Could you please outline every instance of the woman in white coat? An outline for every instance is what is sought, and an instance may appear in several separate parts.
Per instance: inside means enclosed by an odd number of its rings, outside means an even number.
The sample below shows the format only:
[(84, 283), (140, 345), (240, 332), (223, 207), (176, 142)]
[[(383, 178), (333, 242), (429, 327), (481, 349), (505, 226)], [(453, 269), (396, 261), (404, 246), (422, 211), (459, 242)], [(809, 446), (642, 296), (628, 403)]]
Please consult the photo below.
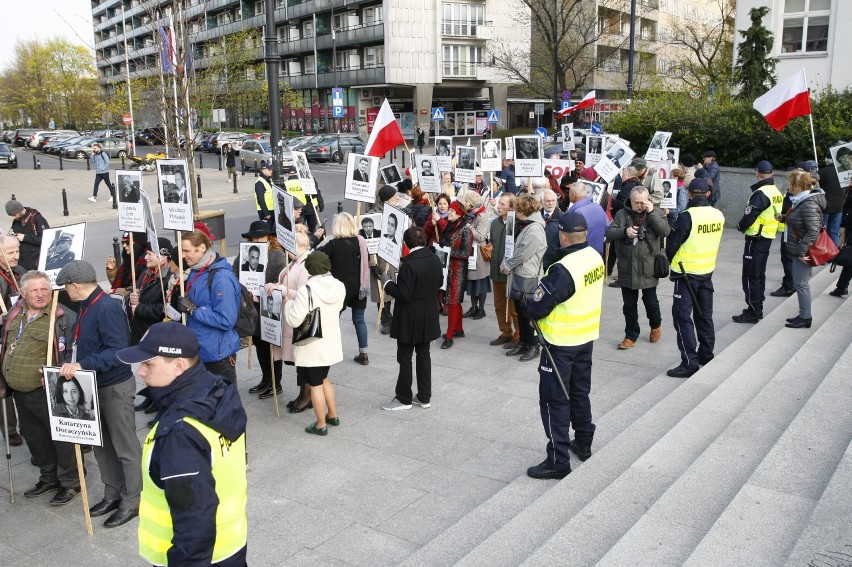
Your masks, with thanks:
[(319, 309), (322, 333), (322, 338), (316, 338), (292, 345), (298, 381), (301, 385), (307, 383), (311, 390), (311, 401), (317, 420), (305, 429), (306, 433), (327, 436), (327, 424), (335, 426), (341, 424), (336, 411), (334, 388), (327, 376), (332, 364), (342, 361), (343, 355), (339, 321), (339, 313), (343, 307), (346, 294), (345, 285), (330, 274), (331, 262), (325, 253), (316, 251), (309, 254), (305, 260), (304, 265), (310, 277), (305, 285), (294, 295), (289, 291), (284, 309), (285, 321), (294, 328), (302, 323), (310, 311), (310, 304)]

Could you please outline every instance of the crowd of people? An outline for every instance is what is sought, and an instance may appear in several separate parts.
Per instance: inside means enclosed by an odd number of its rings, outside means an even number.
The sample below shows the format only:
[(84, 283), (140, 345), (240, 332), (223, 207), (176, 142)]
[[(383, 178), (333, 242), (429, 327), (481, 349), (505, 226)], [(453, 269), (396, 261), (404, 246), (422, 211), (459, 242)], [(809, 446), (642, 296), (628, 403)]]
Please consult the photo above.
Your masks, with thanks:
[[(271, 168), (262, 163), (254, 192), (258, 217), (241, 236), (259, 252), (245, 266), (263, 274), (261, 286), (251, 291), (257, 315), (273, 293), (281, 293), (280, 345), (264, 340), (259, 316), (251, 340), (260, 362), (261, 379), (247, 391), (263, 400), (284, 393), (285, 366), (292, 366), (298, 394), (286, 404), (290, 413), (315, 412), (304, 432), (323, 437), (340, 424), (331, 369), (344, 360), (340, 313), (349, 309), (357, 346), (353, 362), (369, 366), (368, 302), (376, 304), (380, 333), (397, 341), (398, 374), (392, 399), (381, 407), (391, 412), (432, 405), (430, 344), (437, 339), (445, 351), (465, 337), (464, 320), (487, 318), (488, 294), (492, 295), (496, 338), (489, 343), (520, 362), (539, 361), (541, 419), (548, 439), (546, 460), (527, 471), (532, 478), (562, 478), (570, 472), (570, 451), (583, 461), (591, 456), (594, 433), (590, 400), (593, 344), (599, 337), (603, 285), (620, 288), (625, 328), (618, 350), (634, 348), (642, 333), (638, 309), (640, 293), (648, 322), (650, 344), (661, 340), (664, 324), (656, 289), (661, 278), (674, 280), (672, 320), (682, 361), (667, 374), (687, 379), (714, 358), (713, 273), (726, 219), (718, 208), (721, 187), (715, 152), (705, 152), (700, 167), (693, 156), (684, 155), (671, 173), (677, 181), (675, 208), (660, 207), (667, 189), (655, 169), (637, 156), (609, 183), (603, 181), (581, 151), (572, 155), (576, 167), (563, 177), (516, 178), (511, 159), (491, 184), (477, 167), (474, 183), (458, 183), (445, 171), (440, 195), (429, 196), (408, 178), (395, 185), (377, 185), (375, 212), (392, 205), (408, 217), (398, 267), (370, 252), (358, 219), (342, 211), (333, 218), (329, 235), (316, 220), (323, 204), (288, 182), (295, 206), (295, 250), (285, 250), (276, 238)], [(13, 446), (26, 442), (40, 475), (26, 498), (53, 493), (50, 505), (65, 505), (80, 493), (73, 444), (52, 440), (49, 415), (89, 421), (99, 415), (104, 444), (93, 449), (104, 486), (102, 500), (89, 509), (93, 517), (109, 514), (105, 526), (116, 527), (140, 516), (140, 553), (156, 565), (202, 560), (219, 565), (244, 565), (246, 534), (245, 413), (236, 390), (238, 352), (248, 344), (236, 329), (241, 312), (240, 256), (230, 262), (213, 249), (214, 236), (200, 222), (174, 246), (166, 237), (150, 243), (144, 233), (123, 233), (121, 258), (107, 258), (105, 266), (112, 292), (125, 298), (115, 302), (97, 282), (95, 267), (83, 260), (69, 261), (55, 277), (71, 304), (54, 306), (49, 276), (37, 269), (42, 232), (49, 225), (36, 211), (11, 200), (5, 207), (14, 224), (0, 246), (0, 291), (5, 313), (0, 354), (0, 395), (9, 410), (6, 431)], [(762, 160), (755, 168), (756, 181), (737, 228), (744, 233), (742, 284), (747, 308), (734, 321), (755, 324), (763, 317), (765, 270), (772, 240), (781, 231), (785, 236), (781, 254), (786, 276), (776, 295), (798, 294), (799, 311), (786, 326), (811, 327), (809, 249), (825, 226), (838, 244), (841, 223), (850, 234), (850, 191), (806, 161), (790, 172), (787, 196), (777, 188), (772, 164)], [(155, 414), (144, 447), (136, 437), (134, 410)], [(97, 372), (97, 405), (74, 376), (81, 370)], [(40, 370), (46, 364), (59, 367), (60, 380), (48, 399)], [(832, 296), (846, 296), (852, 268), (844, 267)], [(134, 406), (135, 382), (131, 364), (137, 364), (144, 401)], [(839, 199), (844, 194), (845, 222), (825, 208)], [(604, 192), (592, 195), (588, 182), (604, 185)], [(217, 505), (235, 513), (228, 517), (215, 513)], [(164, 513), (172, 519), (168, 527), (157, 524)], [(265, 263), (258, 263), (260, 247), (266, 246)], [(179, 255), (187, 271), (179, 273)]]

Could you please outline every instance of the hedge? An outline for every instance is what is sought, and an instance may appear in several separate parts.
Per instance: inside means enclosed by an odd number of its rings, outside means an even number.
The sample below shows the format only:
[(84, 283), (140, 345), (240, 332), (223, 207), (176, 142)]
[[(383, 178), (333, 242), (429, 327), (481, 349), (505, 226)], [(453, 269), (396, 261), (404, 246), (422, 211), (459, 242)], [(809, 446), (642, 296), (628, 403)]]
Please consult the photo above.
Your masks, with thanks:
[[(680, 156), (690, 153), (699, 158), (705, 151), (712, 150), (717, 153), (717, 161), (722, 165), (738, 167), (752, 167), (761, 160), (768, 159), (778, 169), (789, 168), (799, 161), (814, 158), (808, 117), (796, 118), (780, 132), (775, 132), (758, 112), (752, 108), (752, 102), (723, 97), (709, 103), (705, 98), (693, 100), (685, 93), (654, 93), (642, 100), (635, 100), (627, 110), (612, 116), (605, 126), (606, 131), (616, 133), (629, 140), (640, 155), (649, 144), (655, 131), (671, 131), (673, 135), (669, 145), (680, 148)], [(852, 141), (852, 90), (837, 91), (829, 87), (821, 92), (811, 94), (813, 118), (818, 156), (822, 158), (828, 154), (828, 148), (841, 140)]]

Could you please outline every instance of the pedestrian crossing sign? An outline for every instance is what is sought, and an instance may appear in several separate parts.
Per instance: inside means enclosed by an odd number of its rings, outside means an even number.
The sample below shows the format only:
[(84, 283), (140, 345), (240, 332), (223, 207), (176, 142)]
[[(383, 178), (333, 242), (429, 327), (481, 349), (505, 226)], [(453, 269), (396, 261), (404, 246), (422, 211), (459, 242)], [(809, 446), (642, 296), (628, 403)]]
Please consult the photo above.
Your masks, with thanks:
[(444, 108), (442, 107), (436, 107), (432, 108), (432, 120), (435, 121), (443, 121), (444, 119)]
[(498, 123), (500, 119), (500, 114), (499, 110), (494, 109), (496, 110), (490, 110), (488, 113), (487, 118), (487, 122), (490, 123)]

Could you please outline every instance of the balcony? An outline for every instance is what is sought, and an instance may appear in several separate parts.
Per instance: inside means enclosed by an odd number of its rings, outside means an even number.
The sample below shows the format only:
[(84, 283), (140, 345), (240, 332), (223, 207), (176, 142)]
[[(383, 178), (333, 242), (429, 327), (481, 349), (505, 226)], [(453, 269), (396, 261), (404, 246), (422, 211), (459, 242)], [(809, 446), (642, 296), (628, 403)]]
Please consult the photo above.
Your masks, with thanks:
[(449, 20), (443, 19), (441, 23), (441, 33), (443, 37), (448, 37), (465, 38), (483, 40), (489, 40), (494, 38), (493, 22), (479, 22), (468, 20)]
[(344, 47), (369, 43), (384, 42), (384, 22), (374, 22), (344, 29), (337, 31), (337, 37), (336, 42), (338, 49)]
[(337, 83), (335, 86), (335, 73), (331, 72), (321, 73), (315, 76), (314, 74), (308, 74), (286, 78), (282, 77), (282, 81), (287, 81), (292, 88), (297, 90), (308, 89), (313, 89), (316, 85), (320, 88), (329, 88), (337, 86), (341, 86), (345, 87), (352, 86), (381, 84), (385, 83), (385, 67), (379, 67), (340, 71), (336, 73)]
[(444, 62), (442, 77), (446, 79), (466, 79), (481, 80), (480, 77), (482, 73), (479, 69), (484, 69), (485, 65), (482, 63), (445, 62)]

